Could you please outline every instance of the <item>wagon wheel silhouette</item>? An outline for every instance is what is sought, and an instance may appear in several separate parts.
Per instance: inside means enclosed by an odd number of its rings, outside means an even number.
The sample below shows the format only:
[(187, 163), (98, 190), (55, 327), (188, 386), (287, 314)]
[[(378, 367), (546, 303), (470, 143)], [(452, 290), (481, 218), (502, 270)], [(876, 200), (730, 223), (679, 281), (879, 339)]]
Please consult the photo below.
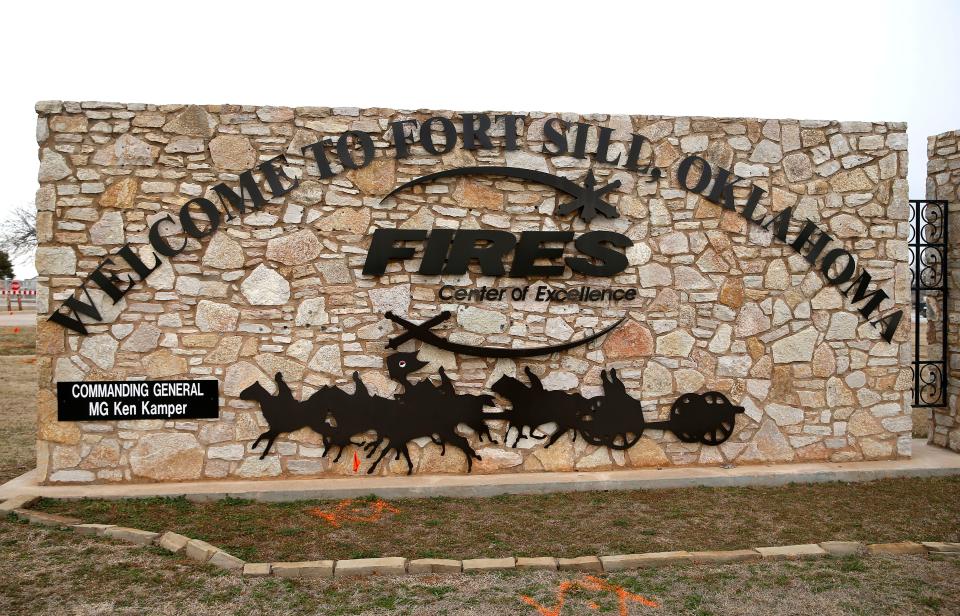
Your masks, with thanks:
[(671, 407), (669, 423), (672, 430), (679, 440), (688, 443), (700, 442), (707, 445), (716, 446), (726, 441), (733, 434), (736, 413), (743, 412), (743, 407), (733, 406), (722, 393), (710, 391), (703, 394), (686, 394), (677, 399)]
[(597, 418), (603, 416), (604, 400), (602, 396), (591, 400), (589, 413), (582, 417), (583, 422), (580, 428), (580, 432), (585, 441), (592, 445), (599, 446), (604, 446), (614, 450), (626, 450), (633, 446), (641, 437), (645, 428), (643, 418), (639, 417), (638, 425), (628, 428), (614, 427)]

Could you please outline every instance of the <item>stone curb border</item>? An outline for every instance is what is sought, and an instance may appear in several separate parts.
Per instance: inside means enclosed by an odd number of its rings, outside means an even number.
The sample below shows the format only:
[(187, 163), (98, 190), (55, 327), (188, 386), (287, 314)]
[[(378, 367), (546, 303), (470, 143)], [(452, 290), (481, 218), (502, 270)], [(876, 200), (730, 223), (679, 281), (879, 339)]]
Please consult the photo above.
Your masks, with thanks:
[(0, 513), (12, 514), (28, 523), (71, 529), (83, 535), (105, 536), (142, 546), (154, 545), (174, 553), (183, 553), (190, 559), (224, 569), (237, 571), (246, 577), (261, 577), (337, 579), (371, 575), (431, 574), (512, 570), (535, 570), (598, 573), (681, 564), (709, 564), (754, 561), (795, 560), (829, 557), (889, 554), (897, 555), (938, 553), (960, 555), (960, 543), (946, 542), (904, 542), (867, 544), (850, 541), (829, 541), (818, 543), (722, 551), (678, 551), (602, 556), (585, 556), (574, 558), (526, 557), (484, 558), (460, 560), (430, 558), (409, 560), (402, 557), (395, 557), (262, 563), (248, 563), (206, 542), (169, 531), (160, 533), (106, 524), (84, 523), (75, 518), (26, 510), (37, 498), (24, 496), (0, 504)]

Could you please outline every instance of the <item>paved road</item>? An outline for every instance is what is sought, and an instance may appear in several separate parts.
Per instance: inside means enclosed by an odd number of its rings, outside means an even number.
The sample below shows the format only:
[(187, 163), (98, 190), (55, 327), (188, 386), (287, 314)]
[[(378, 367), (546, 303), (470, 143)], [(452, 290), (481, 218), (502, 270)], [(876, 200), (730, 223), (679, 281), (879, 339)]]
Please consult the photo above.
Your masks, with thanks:
[(25, 305), (25, 310), (21, 311), (14, 310), (11, 315), (6, 309), (6, 305), (0, 305), (0, 327), (12, 327), (16, 326), (20, 327), (36, 325), (36, 313), (31, 305), (30, 309)]

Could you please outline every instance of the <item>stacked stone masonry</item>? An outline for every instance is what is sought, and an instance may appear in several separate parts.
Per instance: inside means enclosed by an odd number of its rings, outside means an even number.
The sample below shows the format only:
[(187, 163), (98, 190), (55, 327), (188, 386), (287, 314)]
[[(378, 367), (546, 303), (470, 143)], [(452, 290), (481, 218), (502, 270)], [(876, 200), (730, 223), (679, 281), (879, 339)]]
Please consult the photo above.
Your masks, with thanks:
[[(281, 436), (265, 460), (250, 445), (267, 426), (256, 405), (237, 396), (256, 379), (274, 392), (273, 375), (280, 370), (301, 399), (327, 383), (352, 391), (351, 373), (356, 369), (372, 393), (390, 397), (398, 388), (385, 371), (385, 341), (402, 330), (382, 316), (388, 309), (419, 322), (446, 308), (457, 316), (436, 330), (468, 344), (544, 346), (596, 331), (627, 312), (628, 321), (602, 340), (545, 358), (513, 360), (465, 357), (423, 345), (424, 378), (443, 366), (462, 393), (485, 393), (501, 374), (521, 375), (529, 365), (548, 388), (601, 394), (600, 370), (615, 367), (633, 396), (643, 401), (647, 420), (666, 418), (671, 404), (682, 393), (717, 389), (745, 408), (732, 437), (719, 447), (682, 443), (672, 433), (650, 430), (627, 452), (598, 448), (568, 434), (548, 449), (530, 439), (505, 448), (503, 422), (494, 423), (495, 446), (463, 431), (483, 459), (472, 466), (475, 473), (596, 470), (651, 466), (891, 459), (910, 455), (910, 319), (904, 318), (891, 344), (798, 253), (763, 230), (678, 185), (675, 170), (680, 157), (695, 153), (767, 190), (760, 206), (774, 212), (788, 207), (831, 232), (892, 298), (885, 310), (909, 308), (906, 125), (898, 123), (528, 113), (519, 129), (519, 148), (429, 154), (417, 143), (405, 160), (394, 157), (389, 121), (442, 115), (460, 123), (458, 113), (317, 107), (197, 106), (48, 101), (37, 104), (40, 163), (37, 222), (39, 409), (38, 466), (44, 482), (128, 482), (353, 475), (351, 451), (335, 464), (309, 428)], [(383, 227), (585, 231), (583, 220), (554, 217), (556, 190), (514, 179), (458, 178), (414, 188), (382, 203), (380, 198), (402, 183), (431, 172), (462, 165), (510, 165), (557, 173), (581, 183), (591, 167), (602, 184), (619, 178), (622, 186), (609, 196), (621, 217), (594, 219), (588, 229), (612, 229), (631, 237), (630, 266), (613, 280), (573, 276), (530, 284), (636, 287), (638, 299), (617, 305), (525, 302), (445, 303), (438, 298), (438, 280), (416, 274), (416, 262), (394, 263), (380, 279), (360, 274), (372, 230)], [(172, 259), (106, 311), (105, 320), (82, 337), (46, 320), (106, 255), (131, 242), (149, 264), (148, 226), (223, 180), (235, 184), (239, 173), (282, 153), (301, 186), (261, 210), (223, 223), (218, 232)], [(58, 423), (56, 381), (215, 378), (220, 381), (221, 418), (213, 420)], [(556, 117), (614, 128), (612, 151), (624, 148), (633, 132), (650, 139), (652, 163), (665, 171), (659, 180), (588, 160), (543, 154), (545, 118)], [(370, 165), (323, 180), (301, 147), (348, 130), (366, 131), (374, 139), (378, 154)], [(417, 473), (465, 473), (464, 455), (424, 439), (410, 449)], [(448, 284), (511, 286), (523, 281), (469, 274)], [(406, 473), (403, 459), (377, 468), (383, 474)], [(503, 144), (503, 128), (491, 130), (495, 144)]]
[(932, 200), (945, 200), (950, 213), (947, 220), (949, 241), (947, 259), (948, 283), (946, 312), (948, 320), (947, 331), (947, 407), (932, 408), (932, 428), (928, 440), (938, 445), (960, 452), (960, 244), (960, 216), (957, 211), (960, 206), (960, 131), (950, 131), (928, 138), (928, 156), (926, 198)]

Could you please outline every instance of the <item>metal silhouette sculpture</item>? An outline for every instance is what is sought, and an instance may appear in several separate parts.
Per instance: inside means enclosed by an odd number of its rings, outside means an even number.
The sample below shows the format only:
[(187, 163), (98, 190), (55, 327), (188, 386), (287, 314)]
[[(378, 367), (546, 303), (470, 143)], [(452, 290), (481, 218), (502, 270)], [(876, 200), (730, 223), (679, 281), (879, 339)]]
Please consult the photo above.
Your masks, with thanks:
[(715, 446), (727, 440), (734, 431), (736, 415), (744, 412), (744, 407), (733, 405), (721, 392), (690, 393), (680, 396), (671, 407), (669, 420), (646, 422), (643, 418), (640, 403), (627, 394), (625, 387), (617, 377), (615, 370), (610, 370), (610, 378), (602, 371), (604, 395), (590, 400), (590, 413), (583, 417), (582, 435), (587, 442), (619, 450), (628, 449), (638, 441), (645, 429), (670, 430), (683, 442), (692, 443), (698, 441), (706, 445)]
[[(273, 396), (257, 381), (240, 392), (240, 398), (258, 402), (269, 429), (258, 437), (252, 445), (253, 450), (266, 438), (266, 444), (260, 458), (265, 458), (278, 435), (307, 427), (320, 434), (324, 445), (323, 457), (336, 448), (335, 462), (339, 461), (344, 449), (350, 446), (362, 448), (368, 460), (380, 452), (367, 472), (372, 474), (381, 461), (393, 451), (397, 461), (401, 456), (407, 461), (409, 475), (414, 470), (407, 445), (412, 441), (425, 437), (442, 447), (440, 455), (445, 455), (447, 445), (460, 449), (466, 456), (468, 471), (472, 469), (472, 461), (481, 459), (467, 439), (456, 431), (461, 424), (473, 429), (482, 443), (484, 435), (491, 443), (496, 443), (485, 420), (491, 416), (482, 409), (495, 403), (492, 395), (457, 394), (450, 379), (440, 368), (440, 386), (427, 379), (412, 384), (408, 379), (409, 375), (427, 365), (412, 352), (391, 354), (387, 359), (388, 374), (404, 388), (394, 399), (371, 395), (357, 372), (351, 375), (356, 385), (353, 395), (334, 386), (324, 386), (303, 401), (296, 401), (279, 371), (275, 377), (279, 391)], [(375, 435), (370, 441), (354, 441), (356, 437), (371, 433)]]
[[(426, 366), (426, 362), (418, 359), (415, 352), (393, 353), (387, 359), (388, 374), (401, 385), (404, 390), (394, 398), (395, 410), (381, 417), (381, 425), (377, 427), (377, 439), (363, 446), (369, 459), (383, 443), (383, 449), (367, 472), (371, 473), (391, 450), (395, 451), (397, 461), (402, 454), (408, 465), (408, 474), (412, 474), (413, 466), (407, 445), (411, 441), (426, 437), (442, 447), (441, 455), (445, 455), (447, 443), (459, 449), (466, 455), (468, 473), (472, 468), (472, 459), (481, 459), (466, 438), (456, 432), (457, 425), (467, 422), (476, 412), (477, 405), (493, 405), (493, 397), (487, 396), (456, 395), (451, 386), (436, 386), (428, 378), (412, 384), (408, 379), (410, 374)], [(441, 368), (441, 378), (448, 380)]]
[(240, 399), (257, 401), (269, 427), (267, 431), (259, 435), (252, 445), (252, 449), (256, 449), (262, 439), (267, 439), (264, 451), (261, 459), (268, 453), (275, 440), (280, 434), (298, 430), (307, 426), (307, 415), (303, 410), (304, 402), (300, 402), (293, 398), (292, 392), (283, 379), (282, 374), (278, 372), (275, 377), (278, 389), (277, 395), (273, 395), (257, 381), (240, 392)]
[(514, 358), (542, 356), (564, 351), (586, 344), (603, 336), (619, 326), (626, 319), (625, 315), (606, 328), (583, 338), (557, 345), (527, 348), (484, 347), (457, 343), (441, 337), (430, 331), (431, 328), (449, 319), (452, 314), (447, 310), (420, 324), (414, 324), (389, 311), (384, 316), (402, 327), (407, 331), (389, 340), (386, 347), (394, 349), (412, 338), (433, 346), (459, 354), (495, 358)]
[(735, 426), (736, 414), (743, 413), (745, 407), (732, 405), (721, 392), (710, 391), (702, 394), (686, 394), (677, 399), (672, 406), (669, 421), (649, 423), (648, 427), (655, 428), (657, 424), (662, 424), (669, 429), (683, 442), (692, 443), (698, 441), (706, 445), (716, 446), (726, 441), (732, 434)]
[[(505, 374), (491, 388), (512, 403), (500, 413), (483, 410), (494, 405), (493, 395), (457, 394), (452, 382), (441, 367), (439, 386), (428, 378), (412, 383), (409, 375), (427, 366), (414, 352), (397, 352), (386, 359), (388, 373), (403, 389), (393, 399), (371, 395), (356, 371), (352, 376), (356, 386), (353, 394), (333, 386), (323, 386), (304, 401), (297, 401), (280, 373), (275, 374), (278, 392), (272, 396), (258, 381), (241, 391), (240, 398), (258, 402), (269, 428), (252, 443), (253, 450), (266, 438), (266, 443), (260, 458), (266, 457), (278, 435), (308, 427), (322, 436), (325, 457), (336, 448), (335, 463), (349, 445), (363, 449), (368, 460), (378, 455), (366, 473), (371, 474), (392, 451), (396, 461), (403, 457), (411, 475), (414, 467), (408, 449), (409, 442), (426, 437), (441, 447), (441, 455), (445, 455), (447, 444), (465, 453), (468, 473), (472, 470), (472, 461), (482, 459), (457, 429), (461, 424), (471, 429), (482, 443), (484, 436), (495, 445), (488, 421), (504, 421), (517, 432), (511, 447), (524, 438), (547, 439), (548, 435), (533, 434), (538, 428), (553, 422), (557, 427), (543, 446), (549, 447), (570, 430), (575, 440), (579, 433), (589, 444), (626, 451), (639, 440), (645, 429), (671, 430), (681, 441), (716, 446), (727, 440), (733, 433), (736, 417), (745, 408), (733, 405), (721, 392), (691, 393), (682, 395), (673, 403), (668, 420), (645, 422), (640, 402), (629, 395), (614, 369), (602, 372), (603, 395), (587, 399), (578, 392), (545, 389), (540, 379), (527, 366), (525, 370), (530, 386)], [(352, 440), (366, 434), (376, 435), (369, 442)]]
[[(267, 431), (259, 435), (252, 445), (252, 449), (256, 449), (262, 439), (267, 439), (260, 460), (268, 454), (275, 440), (280, 434), (294, 431), (307, 427), (321, 435), (324, 445), (324, 456), (335, 446), (341, 451), (348, 445), (363, 445), (351, 440), (352, 436), (366, 431), (365, 415), (356, 398), (336, 387), (323, 386), (305, 401), (296, 401), (280, 372), (275, 375), (278, 391), (276, 395), (271, 394), (257, 381), (240, 392), (239, 398), (258, 402), (269, 427)], [(343, 419), (342, 423), (330, 424), (327, 416), (334, 408)], [(355, 371), (354, 380), (361, 386), (359, 376)], [(341, 457), (339, 452), (335, 461)]]
[(511, 402), (511, 406), (504, 410), (500, 419), (505, 419), (508, 423), (508, 434), (511, 427), (517, 431), (512, 447), (517, 447), (520, 439), (531, 438), (540, 440), (547, 437), (533, 434), (536, 429), (545, 424), (555, 423), (557, 427), (544, 447), (549, 447), (570, 430), (574, 431), (574, 440), (580, 425), (579, 418), (585, 408), (584, 403), (585, 399), (577, 393), (544, 389), (541, 380), (526, 366), (524, 370), (531, 384), (529, 388), (513, 377), (504, 375), (490, 388)]
[(509, 400), (512, 405), (502, 413), (502, 419), (508, 420), (508, 426), (518, 431), (511, 447), (516, 447), (521, 438), (546, 439), (533, 433), (537, 428), (553, 422), (558, 426), (543, 447), (549, 447), (568, 431), (578, 433), (590, 444), (617, 450), (628, 450), (640, 439), (645, 429), (670, 430), (683, 442), (700, 442), (707, 445), (719, 445), (732, 435), (737, 414), (744, 412), (744, 407), (732, 405), (721, 392), (692, 393), (684, 394), (673, 403), (668, 420), (647, 422), (644, 418), (640, 402), (628, 394), (615, 369), (600, 372), (604, 392), (602, 396), (587, 398), (578, 393), (544, 389), (540, 380), (528, 367), (524, 369), (531, 383), (529, 388), (513, 377), (503, 376), (491, 389)]

